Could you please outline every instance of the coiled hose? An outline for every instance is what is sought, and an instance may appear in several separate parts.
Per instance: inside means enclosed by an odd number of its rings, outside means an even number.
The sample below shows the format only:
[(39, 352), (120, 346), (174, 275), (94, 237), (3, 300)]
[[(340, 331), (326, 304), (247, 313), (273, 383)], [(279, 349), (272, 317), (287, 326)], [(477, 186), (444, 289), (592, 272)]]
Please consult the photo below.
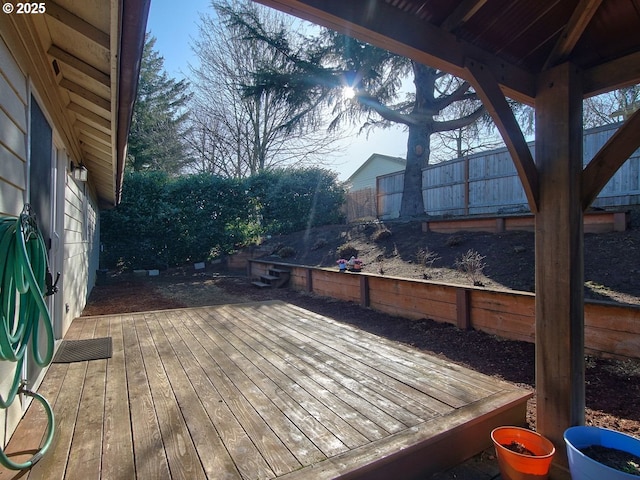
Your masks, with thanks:
[[(0, 447), (0, 463), (9, 469), (20, 470), (32, 467), (46, 452), (52, 442), (55, 426), (53, 412), (47, 400), (39, 394), (25, 389), (25, 382), (21, 378), (27, 346), (31, 340), (31, 350), (35, 363), (43, 369), (51, 362), (54, 350), (54, 338), (50, 317), (44, 299), (47, 265), (47, 257), (45, 245), (34, 216), (28, 204), (19, 217), (0, 216), (0, 360), (15, 362), (15, 373), (10, 389), (5, 398), (0, 395), (0, 408), (5, 409), (10, 407), (18, 393), (22, 393), (39, 401), (45, 409), (48, 420), (48, 429), (44, 444), (28, 462), (18, 463), (11, 461)], [(46, 349), (43, 356), (39, 348), (42, 333), (46, 338)]]

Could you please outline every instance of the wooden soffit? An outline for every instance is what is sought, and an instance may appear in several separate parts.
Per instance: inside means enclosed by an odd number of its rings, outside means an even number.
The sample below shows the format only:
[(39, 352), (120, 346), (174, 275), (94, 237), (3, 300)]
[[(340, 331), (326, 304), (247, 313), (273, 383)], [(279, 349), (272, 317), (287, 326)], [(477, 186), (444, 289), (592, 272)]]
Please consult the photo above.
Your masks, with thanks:
[(102, 205), (115, 205), (119, 202), (126, 151), (126, 144), (137, 84), (150, 0), (48, 0), (44, 4), (44, 12), (27, 15), (4, 15), (12, 32), (6, 32), (11, 43), (22, 52), (23, 65), (65, 144), (72, 161), (85, 165), (89, 172), (89, 180), (95, 188)]

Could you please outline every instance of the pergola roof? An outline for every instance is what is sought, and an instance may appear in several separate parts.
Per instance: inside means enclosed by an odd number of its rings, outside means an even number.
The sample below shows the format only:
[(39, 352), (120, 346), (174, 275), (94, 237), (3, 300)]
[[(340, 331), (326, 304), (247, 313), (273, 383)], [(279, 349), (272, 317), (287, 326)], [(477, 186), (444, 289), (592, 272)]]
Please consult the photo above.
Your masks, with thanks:
[(480, 62), (500, 73), (498, 80), (508, 96), (533, 105), (535, 96), (535, 75), (551, 67), (569, 60), (584, 71), (584, 95), (588, 96), (640, 82), (640, 0), (466, 0), (455, 2), (446, 0), (353, 0), (340, 2), (320, 0), (258, 0), (262, 3), (358, 38), (466, 79), (465, 63), (470, 59)]

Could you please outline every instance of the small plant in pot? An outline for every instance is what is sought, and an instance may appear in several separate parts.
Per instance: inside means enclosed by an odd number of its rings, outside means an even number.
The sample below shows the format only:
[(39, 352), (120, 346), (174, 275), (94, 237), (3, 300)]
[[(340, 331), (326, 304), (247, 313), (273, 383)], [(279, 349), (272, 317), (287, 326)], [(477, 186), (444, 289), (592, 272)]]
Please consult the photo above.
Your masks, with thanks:
[(360, 272), (362, 268), (363, 264), (362, 260), (353, 256), (352, 256), (347, 263), (347, 267), (349, 271), (354, 272)]
[(564, 439), (566, 444), (570, 470), (573, 479), (590, 480), (628, 480), (640, 478), (640, 439), (618, 432), (600, 427), (586, 426), (577, 426), (568, 428), (564, 433)]
[(548, 478), (548, 474), (555, 451), (555, 447), (551, 441), (536, 432), (520, 427), (505, 426), (494, 429), (490, 434), (495, 448), (501, 475), (504, 480), (543, 480)]

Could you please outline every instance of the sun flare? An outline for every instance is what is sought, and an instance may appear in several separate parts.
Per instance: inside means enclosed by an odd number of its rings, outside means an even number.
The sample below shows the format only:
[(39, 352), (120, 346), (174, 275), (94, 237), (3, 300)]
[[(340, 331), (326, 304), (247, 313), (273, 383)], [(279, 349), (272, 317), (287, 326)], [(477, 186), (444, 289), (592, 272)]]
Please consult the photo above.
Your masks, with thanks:
[(349, 100), (354, 98), (356, 94), (356, 92), (354, 88), (349, 86), (344, 86), (342, 90), (342, 93), (343, 97)]

